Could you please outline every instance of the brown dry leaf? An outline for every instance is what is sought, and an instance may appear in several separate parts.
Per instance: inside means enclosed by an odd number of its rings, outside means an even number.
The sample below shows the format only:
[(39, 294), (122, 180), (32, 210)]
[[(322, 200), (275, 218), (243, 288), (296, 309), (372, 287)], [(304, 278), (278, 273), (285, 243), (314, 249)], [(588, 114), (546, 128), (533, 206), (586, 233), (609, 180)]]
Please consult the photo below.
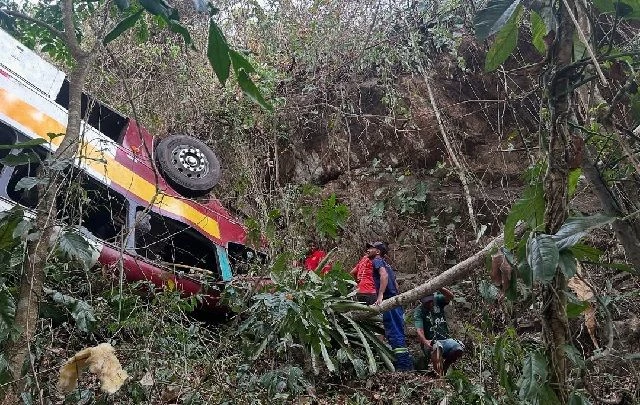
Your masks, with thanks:
[(79, 375), (84, 369), (88, 368), (90, 372), (97, 375), (101, 383), (101, 389), (107, 393), (112, 394), (118, 391), (128, 377), (126, 371), (122, 369), (120, 364), (114, 353), (114, 349), (109, 343), (103, 343), (97, 346), (84, 349), (77, 353), (71, 358), (60, 368), (58, 386), (58, 390), (64, 393), (68, 393), (76, 388)]
[(592, 302), (589, 307), (584, 313), (584, 321), (591, 339), (594, 344), (595, 348), (599, 348), (600, 347), (596, 338), (596, 329), (597, 325), (596, 320), (596, 313), (594, 304)]
[(594, 296), (593, 292), (586, 283), (579, 278), (574, 276), (569, 280), (567, 284), (570, 289), (576, 294), (577, 298), (583, 301), (588, 301), (593, 300)]
[(583, 314), (584, 316), (584, 322), (591, 339), (595, 347), (599, 349), (599, 345), (596, 336), (597, 323), (596, 320), (596, 308), (594, 303), (592, 302), (595, 298), (594, 294), (590, 287), (581, 279), (575, 276), (568, 280), (567, 285), (576, 295), (579, 300), (584, 301), (590, 301), (589, 306)]

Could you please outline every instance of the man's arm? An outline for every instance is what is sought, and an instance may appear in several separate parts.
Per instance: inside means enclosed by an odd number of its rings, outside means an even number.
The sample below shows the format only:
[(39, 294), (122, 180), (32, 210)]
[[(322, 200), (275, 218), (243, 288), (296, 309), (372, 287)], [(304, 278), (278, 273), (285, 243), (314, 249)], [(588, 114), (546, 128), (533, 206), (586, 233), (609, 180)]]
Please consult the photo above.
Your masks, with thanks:
[(357, 276), (359, 268), (359, 267), (357, 264), (350, 272), (351, 276), (356, 280), (358, 279)]
[(425, 337), (424, 330), (423, 328), (417, 328), (416, 330), (420, 341), (421, 343), (430, 348), (431, 348), (431, 342)]
[(414, 325), (416, 329), (420, 343), (424, 344), (428, 347), (431, 347), (431, 343), (426, 337), (424, 333), (424, 326), (423, 319), (422, 306), (418, 306), (414, 311)]
[(448, 289), (444, 287), (442, 287), (439, 291), (442, 295), (443, 293), (445, 303), (449, 303), (454, 297), (454, 294)]
[(385, 293), (388, 283), (388, 275), (387, 271), (385, 267), (381, 267), (379, 268), (380, 280), (380, 286), (378, 292), (378, 297), (375, 303), (375, 305), (379, 305), (382, 303), (383, 299), (384, 291)]

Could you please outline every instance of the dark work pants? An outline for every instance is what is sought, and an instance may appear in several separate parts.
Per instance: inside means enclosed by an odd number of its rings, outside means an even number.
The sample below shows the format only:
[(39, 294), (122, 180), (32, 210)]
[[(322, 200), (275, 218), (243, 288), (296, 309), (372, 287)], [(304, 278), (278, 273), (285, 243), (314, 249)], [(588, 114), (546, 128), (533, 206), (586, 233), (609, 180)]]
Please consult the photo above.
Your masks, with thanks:
[(383, 313), (383, 322), (385, 330), (386, 339), (393, 349), (395, 356), (394, 366), (397, 370), (402, 371), (413, 370), (413, 360), (407, 349), (405, 339), (404, 326), (403, 311), (401, 307), (398, 307)]

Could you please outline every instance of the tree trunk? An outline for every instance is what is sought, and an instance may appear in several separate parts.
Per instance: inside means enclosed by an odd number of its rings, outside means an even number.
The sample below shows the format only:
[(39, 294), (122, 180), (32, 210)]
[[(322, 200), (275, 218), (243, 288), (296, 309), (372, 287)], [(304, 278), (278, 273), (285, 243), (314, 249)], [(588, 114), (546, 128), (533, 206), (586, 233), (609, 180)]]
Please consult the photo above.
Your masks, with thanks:
[[(548, 164), (544, 179), (545, 211), (545, 233), (550, 234), (556, 233), (568, 216), (567, 204), (568, 200), (567, 184), (568, 180), (568, 159), (570, 155), (571, 138), (568, 124), (573, 93), (571, 78), (572, 70), (567, 68), (572, 62), (573, 39), (574, 29), (567, 6), (573, 7), (571, 1), (560, 2), (559, 31), (551, 51), (550, 71), (552, 75), (546, 84), (550, 114), (550, 127), (547, 151), (547, 160)], [(542, 286), (542, 329), (544, 343), (550, 368), (550, 385), (562, 404), (566, 403), (568, 396), (566, 380), (567, 374), (567, 365), (563, 347), (569, 340), (568, 320), (566, 314), (566, 296), (567, 280), (562, 272), (556, 267), (556, 273), (551, 283)]]
[[(582, 169), (585, 176), (592, 186), (595, 193), (599, 200), (606, 215), (610, 216), (621, 217), (625, 216), (615, 197), (609, 188), (605, 183), (586, 149)], [(617, 218), (612, 224), (613, 229), (616, 237), (623, 247), (628, 261), (632, 264), (636, 271), (640, 272), (640, 228), (637, 221), (633, 219), (622, 220)]]
[[(40, 230), (41, 236), (38, 240), (29, 242), (27, 248), (27, 255), (23, 266), (24, 270), (20, 281), (19, 292), (16, 308), (15, 325), (22, 333), (18, 339), (10, 341), (6, 348), (10, 372), (15, 382), (6, 392), (2, 404), (7, 405), (19, 403), (18, 399), (25, 386), (25, 382), (23, 370), (37, 326), (39, 305), (42, 295), (45, 274), (44, 270), (50, 251), (51, 238), (55, 237), (53, 232), (57, 214), (56, 205), (56, 197), (60, 184), (60, 178), (41, 167), (38, 173), (38, 177), (47, 178), (47, 185), (38, 188), (39, 202), (35, 220), (35, 229)], [(69, 76), (69, 106), (67, 127), (65, 136), (60, 146), (53, 154), (54, 160), (71, 159), (77, 152), (79, 143), (81, 124), (81, 95), (89, 64), (89, 58), (78, 58), (74, 69)]]
[[(429, 281), (401, 294), (385, 300), (378, 306), (372, 306), (371, 309), (378, 313), (384, 312), (399, 306), (414, 304), (419, 299), (438, 290), (443, 287), (451, 285), (467, 277), (475, 271), (485, 268), (485, 260), (488, 255), (503, 244), (504, 240), (503, 233), (493, 240), (482, 249), (470, 257), (443, 272)], [(522, 231), (516, 230), (516, 234)]]

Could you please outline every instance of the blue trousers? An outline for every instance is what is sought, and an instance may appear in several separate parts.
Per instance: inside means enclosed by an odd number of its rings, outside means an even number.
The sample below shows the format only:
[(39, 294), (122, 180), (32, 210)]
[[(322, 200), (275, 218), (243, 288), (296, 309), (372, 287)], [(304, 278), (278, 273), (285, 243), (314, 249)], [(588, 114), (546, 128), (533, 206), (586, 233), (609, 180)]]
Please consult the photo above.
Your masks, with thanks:
[(395, 359), (394, 366), (397, 370), (402, 371), (413, 370), (413, 360), (406, 346), (404, 328), (404, 324), (403, 311), (401, 307), (398, 307), (383, 313), (383, 322), (386, 338), (393, 350), (395, 355)]

